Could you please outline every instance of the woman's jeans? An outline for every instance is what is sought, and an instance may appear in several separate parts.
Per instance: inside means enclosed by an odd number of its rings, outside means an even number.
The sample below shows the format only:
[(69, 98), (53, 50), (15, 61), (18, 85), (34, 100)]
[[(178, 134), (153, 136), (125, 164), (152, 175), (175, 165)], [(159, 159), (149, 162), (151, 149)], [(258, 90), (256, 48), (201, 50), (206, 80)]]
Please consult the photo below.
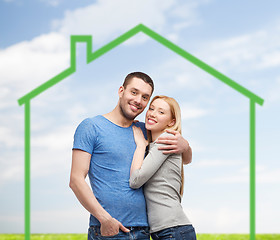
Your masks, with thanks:
[(151, 234), (153, 240), (163, 240), (167, 239), (172, 240), (196, 240), (196, 234), (194, 229), (192, 225), (186, 225), (182, 226), (178, 226), (165, 229)]

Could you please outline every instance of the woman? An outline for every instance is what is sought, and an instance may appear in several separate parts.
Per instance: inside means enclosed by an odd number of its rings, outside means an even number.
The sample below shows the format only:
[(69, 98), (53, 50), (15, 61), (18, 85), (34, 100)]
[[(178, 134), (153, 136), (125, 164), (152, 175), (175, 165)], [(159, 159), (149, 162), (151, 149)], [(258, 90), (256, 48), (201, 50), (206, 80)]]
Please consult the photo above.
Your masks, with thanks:
[[(155, 96), (151, 102), (148, 110), (146, 114), (145, 126), (149, 134), (149, 141), (146, 140), (140, 128), (133, 126), (134, 136), (137, 147), (135, 151), (130, 173), (130, 188), (140, 188), (145, 183), (144, 190), (147, 206), (147, 211), (151, 234), (153, 239), (180, 239), (195, 240), (196, 236), (195, 231), (189, 220), (185, 214), (180, 203), (183, 192), (183, 175), (182, 156), (178, 154), (172, 154), (166, 155), (157, 149), (159, 144), (155, 143), (158, 137), (169, 133), (165, 132), (166, 129), (172, 129), (181, 132), (181, 123), (180, 108), (177, 102), (172, 98), (164, 96)], [(145, 150), (150, 141), (148, 154), (144, 160)]]

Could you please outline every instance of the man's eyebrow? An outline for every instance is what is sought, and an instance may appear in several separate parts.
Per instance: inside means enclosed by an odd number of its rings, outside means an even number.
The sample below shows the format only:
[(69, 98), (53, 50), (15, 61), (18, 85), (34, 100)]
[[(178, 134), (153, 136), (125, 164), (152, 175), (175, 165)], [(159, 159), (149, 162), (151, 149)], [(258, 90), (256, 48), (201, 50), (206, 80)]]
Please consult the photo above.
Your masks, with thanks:
[[(138, 92), (140, 91), (140, 90), (134, 87), (130, 89)], [(150, 97), (150, 94), (146, 93), (144, 93), (143, 96), (147, 96)]]

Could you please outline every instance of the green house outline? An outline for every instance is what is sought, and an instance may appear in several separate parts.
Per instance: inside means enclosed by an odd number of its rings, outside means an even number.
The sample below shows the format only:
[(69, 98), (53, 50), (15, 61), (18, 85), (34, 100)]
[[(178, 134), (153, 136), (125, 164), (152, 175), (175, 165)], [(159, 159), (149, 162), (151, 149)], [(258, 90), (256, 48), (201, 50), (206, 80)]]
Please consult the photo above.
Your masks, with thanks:
[(255, 240), (255, 149), (255, 107), (256, 103), (262, 106), (264, 102), (264, 100), (258, 96), (221, 73), (168, 40), (144, 25), (143, 24), (139, 24), (104, 46), (93, 52), (92, 51), (92, 36), (88, 35), (75, 35), (71, 36), (71, 40), (70, 67), (60, 73), (28, 93), (19, 99), (18, 100), (19, 105), (25, 105), (25, 183), (25, 239), (30, 240), (30, 148), (31, 150), (30, 141), (30, 101), (38, 95), (72, 74), (76, 71), (76, 44), (82, 42), (86, 43), (87, 49), (87, 64), (93, 61), (114, 48), (135, 35), (140, 32), (142, 32), (195, 65), (221, 81), (241, 94), (249, 98), (250, 102), (250, 183), (250, 240)]

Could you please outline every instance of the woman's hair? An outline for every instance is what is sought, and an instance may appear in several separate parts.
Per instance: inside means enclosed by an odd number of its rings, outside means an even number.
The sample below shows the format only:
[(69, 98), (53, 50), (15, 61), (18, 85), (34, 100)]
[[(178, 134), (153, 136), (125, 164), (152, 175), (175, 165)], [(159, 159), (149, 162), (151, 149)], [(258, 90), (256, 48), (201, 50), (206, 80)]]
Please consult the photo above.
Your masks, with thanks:
[[(150, 105), (157, 99), (161, 99), (168, 103), (171, 113), (171, 118), (175, 120), (175, 124), (173, 126), (166, 128), (169, 129), (174, 130), (180, 132), (178, 133), (182, 134), (181, 121), (181, 112), (180, 107), (177, 101), (173, 98), (167, 96), (161, 95), (157, 95), (159, 96), (155, 96), (151, 101)], [(182, 161), (181, 172), (181, 184), (180, 193), (181, 197), (183, 195), (184, 183), (184, 172), (183, 163)]]

